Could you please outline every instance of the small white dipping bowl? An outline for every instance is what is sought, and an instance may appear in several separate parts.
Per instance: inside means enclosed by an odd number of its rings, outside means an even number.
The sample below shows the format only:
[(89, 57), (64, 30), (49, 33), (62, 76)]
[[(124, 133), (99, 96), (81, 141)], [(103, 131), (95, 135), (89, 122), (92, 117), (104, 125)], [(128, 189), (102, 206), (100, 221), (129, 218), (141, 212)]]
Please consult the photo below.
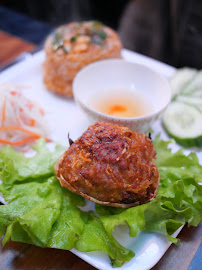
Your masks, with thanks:
[[(102, 60), (90, 64), (78, 72), (73, 82), (73, 94), (76, 102), (83, 111), (85, 112), (92, 122), (109, 122), (129, 127), (132, 130), (136, 130), (140, 132), (144, 132), (148, 130), (153, 122), (158, 118), (168, 105), (171, 99), (171, 90), (167, 79), (156, 72), (142, 65), (130, 62), (120, 59), (110, 59), (108, 60)], [(151, 103), (151, 108), (145, 115), (137, 117), (118, 117), (109, 115), (98, 111), (91, 106), (93, 96), (101, 96), (102, 92), (105, 93), (111, 89), (117, 89), (129, 89), (133, 95), (133, 91), (142, 95)]]

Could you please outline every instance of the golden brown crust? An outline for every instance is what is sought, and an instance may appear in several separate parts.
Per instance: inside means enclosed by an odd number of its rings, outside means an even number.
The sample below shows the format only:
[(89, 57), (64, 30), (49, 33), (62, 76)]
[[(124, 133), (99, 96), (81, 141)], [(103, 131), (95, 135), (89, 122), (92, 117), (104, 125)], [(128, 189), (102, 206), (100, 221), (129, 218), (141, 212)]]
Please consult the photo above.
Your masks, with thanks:
[[(89, 64), (96, 61), (104, 59), (113, 58), (120, 58), (120, 53), (122, 48), (122, 44), (118, 36), (115, 31), (108, 27), (102, 25), (102, 30), (107, 34), (106, 38), (101, 45), (93, 43), (91, 41), (87, 35), (81, 34), (86, 32), (86, 30), (91, 29), (93, 22), (83, 22), (78, 28), (78, 23), (71, 23), (60, 27), (55, 31), (62, 32), (64, 36), (63, 40), (63, 44), (67, 52), (66, 54), (62, 47), (55, 50), (53, 44), (54, 34), (48, 37), (45, 43), (45, 47), (46, 59), (44, 63), (44, 80), (46, 87), (52, 91), (67, 96), (72, 96), (72, 81), (79, 70)], [(76, 37), (76, 41), (72, 42), (72, 37)]]
[(107, 123), (97, 123), (92, 126), (75, 142), (70, 147), (59, 160), (55, 166), (55, 173), (61, 184), (72, 192), (77, 193), (88, 199), (101, 204), (120, 207), (127, 208), (150, 201), (156, 194), (160, 178), (158, 170), (154, 163), (155, 151), (151, 140), (143, 134), (131, 131), (127, 128)]

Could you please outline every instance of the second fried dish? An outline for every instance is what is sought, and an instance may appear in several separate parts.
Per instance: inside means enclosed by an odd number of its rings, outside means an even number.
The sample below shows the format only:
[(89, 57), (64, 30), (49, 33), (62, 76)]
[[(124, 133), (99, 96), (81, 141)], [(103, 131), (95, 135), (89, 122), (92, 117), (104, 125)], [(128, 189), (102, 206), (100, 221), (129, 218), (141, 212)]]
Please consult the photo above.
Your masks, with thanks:
[(45, 48), (46, 58), (44, 64), (44, 81), (47, 88), (52, 91), (65, 96), (72, 97), (72, 81), (79, 70), (91, 63), (99, 60), (111, 58), (119, 58), (122, 47), (120, 39), (115, 31), (99, 22), (93, 21), (87, 22), (75, 22), (58, 27), (53, 34), (48, 37), (45, 43)]

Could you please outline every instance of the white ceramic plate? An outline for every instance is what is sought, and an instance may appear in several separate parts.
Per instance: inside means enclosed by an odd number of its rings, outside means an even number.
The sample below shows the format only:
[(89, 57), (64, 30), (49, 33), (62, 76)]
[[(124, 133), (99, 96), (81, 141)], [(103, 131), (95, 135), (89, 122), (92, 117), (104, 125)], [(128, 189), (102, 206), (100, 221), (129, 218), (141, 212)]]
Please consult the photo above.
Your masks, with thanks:
[[(43, 83), (43, 79), (42, 74), (43, 70), (42, 65), (45, 56), (43, 50), (42, 52), (37, 53), (25, 60), (11, 67), (0, 74), (0, 83), (5, 82), (12, 82), (28, 86), (31, 88), (25, 91), (26, 96), (40, 104), (44, 108), (47, 113), (47, 120), (50, 126), (50, 137), (54, 140), (60, 142), (67, 142), (67, 133), (70, 132), (70, 137), (74, 140), (80, 136), (87, 128), (91, 124), (84, 114), (78, 109), (74, 101), (70, 99), (65, 99), (52, 93), (52, 92), (47, 91)], [(164, 237), (158, 234), (141, 233), (140, 235), (135, 238), (128, 237), (128, 229), (122, 226), (118, 226), (113, 234), (119, 242), (124, 246), (134, 251), (136, 255), (131, 261), (126, 263), (121, 268), (111, 268), (110, 261), (106, 254), (99, 252), (95, 252), (83, 253), (73, 249), (72, 252), (93, 266), (101, 270), (110, 270), (114, 269), (125, 270), (148, 270), (156, 264), (167, 250), (171, 243)], [(170, 77), (175, 72), (174, 68), (144, 56), (124, 49), (122, 52), (122, 56), (127, 60), (142, 64), (147, 66), (167, 77)], [(153, 128), (155, 132), (161, 132), (161, 136), (164, 140), (168, 138), (161, 128), (160, 122), (157, 122)], [(198, 154), (201, 161), (202, 159), (202, 153)], [(175, 236), (179, 233), (179, 229), (175, 234)], [(177, 147), (173, 150), (177, 150)]]

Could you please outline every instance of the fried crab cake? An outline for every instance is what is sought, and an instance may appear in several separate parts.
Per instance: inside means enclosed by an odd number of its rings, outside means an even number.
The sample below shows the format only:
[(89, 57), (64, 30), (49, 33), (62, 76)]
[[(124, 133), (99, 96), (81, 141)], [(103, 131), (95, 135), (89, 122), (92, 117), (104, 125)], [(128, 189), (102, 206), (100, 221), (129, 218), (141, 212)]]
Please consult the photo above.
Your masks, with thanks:
[(86, 132), (78, 139), (74, 142), (58, 161), (55, 166), (55, 173), (61, 184), (69, 190), (82, 196), (96, 203), (123, 208), (128, 208), (140, 204), (146, 203), (156, 196), (158, 186), (160, 178), (159, 172), (154, 162), (156, 153), (153, 145), (151, 139), (137, 132), (121, 126), (108, 123), (96, 123), (90, 126)]

